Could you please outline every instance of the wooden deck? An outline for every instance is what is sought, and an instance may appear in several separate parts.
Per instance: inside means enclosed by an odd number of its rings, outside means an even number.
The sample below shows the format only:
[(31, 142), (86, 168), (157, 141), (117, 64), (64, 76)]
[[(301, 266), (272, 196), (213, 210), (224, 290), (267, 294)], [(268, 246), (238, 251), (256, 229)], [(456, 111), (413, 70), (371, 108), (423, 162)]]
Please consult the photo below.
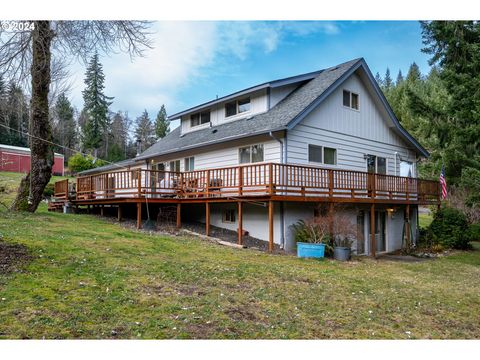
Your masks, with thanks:
[[(54, 205), (57, 201), (62, 204), (68, 201), (75, 206), (95, 206), (118, 205), (118, 218), (121, 219), (121, 203), (137, 203), (137, 228), (141, 227), (142, 203), (168, 203), (177, 205), (177, 227), (181, 225), (180, 211), (182, 203), (205, 203), (206, 233), (209, 234), (210, 204), (222, 202), (238, 202), (239, 224), (239, 243), (242, 244), (242, 203), (250, 201), (260, 201), (268, 204), (270, 249), (273, 250), (273, 203), (279, 201), (301, 202), (358, 203), (370, 204), (370, 210), (372, 214), (376, 204), (404, 205), (407, 216), (410, 211), (410, 205), (440, 205), (440, 182), (428, 180), (347, 170), (334, 169), (288, 164), (266, 163), (181, 172), (147, 170), (124, 170), (77, 177), (74, 192), (69, 192), (68, 179), (55, 183)], [(371, 242), (373, 250), (375, 240), (373, 235)], [(372, 230), (376, 224), (371, 223)]]
[[(365, 172), (273, 163), (262, 163), (223, 168), (182, 172), (157, 171), (153, 170), (132, 170), (114, 171), (88, 176), (81, 176), (76, 179), (76, 190), (74, 202), (78, 204), (109, 203), (144, 200), (155, 202), (217, 202), (253, 198), (266, 198), (278, 201), (315, 201), (365, 203), (379, 202), (385, 203), (436, 204), (440, 201), (439, 183), (434, 181), (388, 175), (374, 174)], [(65, 198), (65, 181), (61, 181), (55, 185), (55, 198)]]

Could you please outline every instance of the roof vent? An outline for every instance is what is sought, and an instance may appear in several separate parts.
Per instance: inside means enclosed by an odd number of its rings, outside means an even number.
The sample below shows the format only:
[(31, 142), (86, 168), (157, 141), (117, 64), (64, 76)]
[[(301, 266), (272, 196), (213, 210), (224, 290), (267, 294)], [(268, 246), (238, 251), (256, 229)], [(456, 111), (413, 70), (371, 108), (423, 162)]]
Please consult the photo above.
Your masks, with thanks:
[(246, 120), (250, 120), (253, 119), (253, 116), (251, 115), (247, 117), (246, 116)]
[(219, 130), (216, 129), (212, 130), (213, 135), (214, 134), (218, 132), (217, 131)]
[(339, 67), (338, 65), (337, 67), (330, 69), (330, 71), (334, 71), (340, 68)]

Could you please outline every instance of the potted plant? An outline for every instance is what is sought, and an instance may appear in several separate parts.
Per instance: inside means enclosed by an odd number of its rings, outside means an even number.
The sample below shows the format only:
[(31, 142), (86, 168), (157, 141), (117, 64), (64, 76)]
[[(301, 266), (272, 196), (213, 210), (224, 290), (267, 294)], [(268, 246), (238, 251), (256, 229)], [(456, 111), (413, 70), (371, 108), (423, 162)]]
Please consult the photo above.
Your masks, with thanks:
[(315, 218), (305, 221), (301, 220), (291, 226), (295, 234), (295, 239), (297, 243), (297, 256), (304, 258), (324, 258), (325, 254), (325, 248), (328, 247), (330, 237), (328, 234), (328, 227), (321, 218)]
[(334, 254), (334, 259), (337, 260), (343, 261), (347, 261), (351, 259), (351, 247), (353, 243), (353, 241), (348, 237), (347, 237), (340, 236), (335, 239)]

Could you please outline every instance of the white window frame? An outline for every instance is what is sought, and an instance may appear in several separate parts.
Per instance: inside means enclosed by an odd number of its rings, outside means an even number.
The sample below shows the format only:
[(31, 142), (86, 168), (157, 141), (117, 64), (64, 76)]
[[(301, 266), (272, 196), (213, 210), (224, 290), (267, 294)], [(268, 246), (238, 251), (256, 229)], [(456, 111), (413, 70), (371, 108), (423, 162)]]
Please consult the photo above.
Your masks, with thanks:
[[(337, 166), (338, 162), (338, 149), (336, 148), (331, 147), (327, 146), (312, 144), (308, 144), (307, 153), (308, 159), (309, 164), (320, 164), (328, 166)], [(322, 161), (321, 162), (311, 161), (309, 157), (310, 150), (309, 148), (310, 146), (319, 147), (321, 148)], [(325, 163), (325, 148), (335, 150), (334, 164)]]
[[(265, 162), (265, 147), (263, 143), (259, 143), (261, 144), (254, 144), (246, 146), (239, 147), (238, 150), (238, 164), (242, 165), (243, 164), (250, 164), (261, 163)], [(255, 146), (261, 146), (263, 150), (263, 159), (260, 161), (253, 162), (252, 159), (253, 152), (252, 149)], [(250, 159), (248, 163), (242, 163), (241, 161), (241, 157), (240, 153), (241, 149), (245, 149), (248, 148), (250, 149)]]
[[(193, 156), (189, 157), (184, 158), (184, 171), (194, 171), (195, 167), (195, 157)], [(193, 168), (191, 165), (193, 161)], [(188, 163), (188, 167), (187, 165)]]
[[(375, 174), (384, 175), (388, 175), (388, 157), (374, 154), (367, 154), (367, 156), (375, 156)], [(385, 160), (385, 166), (386, 170), (385, 174), (379, 174), (378, 171), (378, 158), (384, 158)], [(365, 158), (365, 167), (367, 173), (368, 171), (368, 158)]]
[[(342, 104), (344, 108), (348, 108), (348, 109), (356, 111), (360, 111), (360, 97), (358, 93), (352, 91), (347, 89), (343, 89), (342, 94)], [(344, 92), (348, 92), (349, 94), (349, 106), (346, 106), (343, 102), (343, 94)], [(357, 97), (357, 102), (358, 108), (354, 108), (352, 105), (352, 95), (356, 95)]]
[[(191, 128), (195, 128), (199, 126), (207, 124), (211, 122), (211, 111), (209, 110), (205, 110), (203, 111), (197, 112), (190, 115), (190, 126)], [(200, 116), (199, 117), (199, 124), (193, 125), (193, 119), (192, 117), (196, 115)], [(204, 113), (208, 113), (208, 117), (209, 119), (207, 122), (203, 123), (202, 122), (202, 114), (206, 114)]]
[[(242, 114), (247, 114), (251, 112), (252, 101), (250, 96), (242, 98), (241, 98), (231, 101), (226, 102), (224, 106), (225, 112), (225, 118), (229, 118)], [(241, 112), (239, 112), (239, 101), (241, 101), (246, 100), (247, 98), (250, 105), (250, 106), (249, 110)], [(232, 104), (230, 103), (235, 103), (235, 114), (229, 115), (227, 115), (227, 104)]]

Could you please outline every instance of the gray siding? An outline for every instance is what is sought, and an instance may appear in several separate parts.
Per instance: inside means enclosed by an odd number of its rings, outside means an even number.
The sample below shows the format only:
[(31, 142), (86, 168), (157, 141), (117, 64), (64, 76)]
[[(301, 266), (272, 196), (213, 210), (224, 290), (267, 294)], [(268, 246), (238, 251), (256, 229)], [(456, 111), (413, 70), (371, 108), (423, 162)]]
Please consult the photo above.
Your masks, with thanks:
[[(353, 75), (300, 123), (288, 132), (287, 158), (289, 163), (308, 164), (308, 144), (337, 148), (337, 163), (336, 168), (365, 171), (367, 166), (363, 154), (371, 154), (387, 158), (387, 173), (391, 175), (399, 174), (400, 162), (397, 158), (397, 168), (395, 172), (395, 151), (404, 159), (415, 163), (415, 152), (387, 125), (389, 124), (358, 76)], [(360, 104), (358, 111), (343, 106), (343, 89), (349, 90), (359, 94)], [(322, 164), (312, 163), (311, 165), (322, 166)]]

